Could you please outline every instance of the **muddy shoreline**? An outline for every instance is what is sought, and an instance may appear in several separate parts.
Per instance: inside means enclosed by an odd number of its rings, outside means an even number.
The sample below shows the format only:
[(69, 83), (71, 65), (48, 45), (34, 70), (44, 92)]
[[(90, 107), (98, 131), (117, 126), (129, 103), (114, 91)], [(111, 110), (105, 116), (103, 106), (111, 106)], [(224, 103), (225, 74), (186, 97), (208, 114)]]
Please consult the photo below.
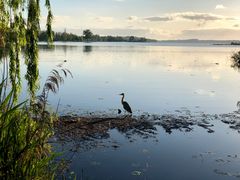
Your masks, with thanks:
[[(218, 126), (220, 122), (227, 128), (240, 133), (240, 112), (236, 111), (231, 113), (215, 115), (201, 113), (193, 115), (188, 111), (174, 114), (153, 115), (145, 114), (131, 117), (129, 116), (98, 115), (89, 114), (88, 116), (70, 115), (60, 116), (58, 120), (54, 124), (55, 135), (54, 133), (53, 143), (57, 152), (64, 152), (64, 167), (60, 174), (63, 173), (70, 172), (75, 168), (74, 164), (76, 163), (86, 171), (90, 167), (92, 173), (92, 168), (101, 168), (101, 162), (99, 157), (91, 154), (95, 154), (98, 152), (104, 156), (106, 151), (116, 158), (115, 155), (123, 149), (127, 145), (123, 143), (119, 140), (112, 137), (112, 130), (116, 131), (125, 137), (125, 143), (129, 143), (128, 146), (138, 144), (139, 140), (144, 143), (149, 142), (159, 147), (161, 141), (159, 141), (159, 127), (166, 133), (175, 136), (174, 133), (177, 131), (184, 134), (192, 132), (196, 129), (202, 128), (205, 132), (211, 134), (216, 133), (223, 130)], [(238, 161), (240, 155), (235, 152), (230, 151), (223, 154), (220, 153), (214, 149), (207, 149), (205, 151), (190, 155), (194, 161), (198, 161), (201, 163), (208, 161), (214, 163), (213, 173), (225, 177), (232, 177), (239, 178), (240, 173), (234, 170), (224, 169), (222, 165), (231, 165)], [(147, 173), (144, 169), (140, 169), (136, 167), (129, 167), (129, 175), (131, 172), (131, 176), (142, 176)], [(142, 158), (149, 153), (151, 149), (144, 147), (141, 151), (145, 154), (138, 158)], [(76, 171), (79, 176), (83, 176), (85, 173)], [(55, 160), (58, 162), (62, 162), (61, 156)], [(89, 156), (81, 156), (81, 153), (85, 153)], [(91, 175), (86, 172), (86, 177)], [(109, 158), (106, 162), (112, 162)], [(148, 160), (150, 165), (153, 161)], [(82, 163), (78, 164), (78, 159)], [(136, 174), (136, 172), (141, 172), (141, 174)], [(171, 143), (171, 137), (168, 143)], [(171, 153), (169, 158), (171, 159)], [(82, 160), (84, 159), (88, 162)]]
[(214, 122), (219, 121), (227, 125), (232, 129), (237, 131), (240, 133), (240, 111), (235, 111), (227, 114), (212, 115), (203, 113), (196, 115), (192, 115), (191, 113), (187, 113), (155, 115), (146, 114), (132, 117), (130, 116), (115, 116), (109, 117), (107, 114), (104, 118), (104, 115), (100, 116), (82, 116), (72, 115), (60, 116), (58, 121), (54, 123), (55, 136), (62, 140), (66, 140), (68, 139), (81, 141), (82, 140), (108, 138), (109, 136), (108, 130), (115, 129), (129, 138), (133, 135), (138, 135), (144, 138), (154, 137), (157, 132), (157, 126), (162, 127), (167, 133), (171, 134), (175, 130), (186, 132), (193, 131), (195, 126), (198, 126), (205, 129), (209, 133), (215, 133)]

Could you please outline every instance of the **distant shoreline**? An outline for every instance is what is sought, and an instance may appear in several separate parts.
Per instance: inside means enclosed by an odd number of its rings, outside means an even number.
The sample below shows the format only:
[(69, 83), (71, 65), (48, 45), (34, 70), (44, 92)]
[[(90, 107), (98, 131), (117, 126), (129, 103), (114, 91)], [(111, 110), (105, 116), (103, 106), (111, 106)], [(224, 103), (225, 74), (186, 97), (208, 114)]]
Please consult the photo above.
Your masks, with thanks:
[[(91, 45), (93, 43), (152, 43), (156, 44), (161, 43), (166, 44), (170, 43), (168, 44), (204, 44), (216, 46), (240, 46), (240, 41), (238, 44), (238, 42), (236, 43), (230, 40), (226, 41), (216, 40), (198, 40), (194, 41), (190, 40), (155, 40), (137, 41), (129, 41), (125, 40), (121, 41), (91, 41), (87, 42), (83, 41), (59, 40), (55, 40), (52, 42), (57, 43), (83, 43)], [(39, 43), (47, 43), (47, 40), (45, 40), (41, 39), (40, 41), (39, 39)]]
[[(85, 35), (80, 36), (72, 33), (62, 32), (54, 32), (53, 41), (58, 42), (99, 42), (159, 42), (156, 40), (143, 37), (131, 36), (115, 36), (109, 35), (105, 36), (101, 36), (97, 34), (92, 34), (90, 30), (89, 29), (90, 35), (87, 36)], [(39, 35), (39, 42), (47, 42), (48, 40), (48, 36), (46, 31), (42, 31)]]
[(214, 44), (212, 45), (222, 46), (226, 46), (224, 45), (231, 46), (240, 46), (240, 43), (230, 42), (232, 43), (224, 44), (219, 43), (221, 44)]
[[(143, 44), (147, 43), (148, 44), (170, 45), (175, 45), (173, 44), (180, 45), (184, 45), (182, 46), (189, 45), (198, 45), (203, 46), (201, 45), (216, 46), (240, 46), (240, 44), (234, 43), (228, 42), (230, 43), (221, 43), (217, 42), (217, 43), (210, 41), (204, 41), (206, 40), (201, 41), (201, 40), (193, 42), (194, 41), (184, 41), (180, 40), (178, 41), (174, 40), (171, 40), (167, 41), (145, 41), (147, 42), (137, 41), (132, 42), (126, 41), (93, 41), (89, 42), (79, 41), (53, 41), (53, 43), (61, 44), (70, 43), (82, 43), (86, 46), (92, 46), (93, 44), (100, 43), (130, 43), (128, 44), (134, 43)], [(41, 45), (43, 45), (47, 44), (47, 41), (39, 41), (40, 46)]]
[[(193, 43), (197, 43), (201, 44), (202, 43), (212, 45), (222, 46), (224, 45), (231, 46), (229, 45), (235, 46), (239, 46), (240, 44), (240, 40), (207, 40), (191, 39), (187, 39), (167, 40), (161, 40), (151, 39), (143, 37), (131, 36), (116, 36), (108, 35), (104, 36), (96, 34), (94, 34), (89, 30), (87, 30), (91, 33), (90, 37), (87, 37), (83, 35), (82, 36), (71, 33), (63, 32), (54, 32), (54, 39), (53, 37), (54, 42), (84, 42), (88, 43), (105, 42), (123, 42), (150, 43), (181, 43), (186, 44)], [(39, 35), (39, 42), (47, 42), (48, 38), (46, 31), (42, 31)]]

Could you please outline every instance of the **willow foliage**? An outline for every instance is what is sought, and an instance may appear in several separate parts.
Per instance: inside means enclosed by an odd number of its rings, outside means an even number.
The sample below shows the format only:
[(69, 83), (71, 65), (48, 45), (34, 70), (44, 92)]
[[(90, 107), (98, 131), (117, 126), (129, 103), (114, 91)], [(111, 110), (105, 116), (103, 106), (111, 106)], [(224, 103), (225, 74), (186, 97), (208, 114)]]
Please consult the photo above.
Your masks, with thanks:
[[(38, 37), (40, 30), (40, 11), (41, 13), (40, 4), (40, 0), (0, 0), (0, 47), (1, 51), (0, 58), (7, 54), (10, 60), (9, 63), (9, 74), (11, 82), (15, 95), (16, 100), (21, 86), (20, 71), (20, 60), (21, 50), (24, 50), (25, 54), (25, 63), (27, 67), (27, 72), (25, 76), (28, 82), (28, 87), (32, 100), (33, 100), (35, 96), (35, 92), (38, 87), (38, 79), (39, 75), (38, 64)], [(45, 0), (45, 5), (48, 11), (46, 27), (47, 28), (49, 44), (52, 45), (53, 35), (51, 26), (53, 17), (51, 10), (50, 0)]]
[[(35, 114), (26, 106), (25, 102), (17, 105), (17, 101), (21, 86), (20, 67), (21, 51), (23, 51), (25, 55), (25, 63), (27, 67), (27, 71), (26, 78), (28, 82), (28, 87), (31, 97), (31, 101), (32, 103), (35, 97), (35, 92), (38, 87), (38, 78), (39, 74), (38, 69), (38, 35), (40, 31), (40, 0), (0, 0), (0, 59), (3, 65), (3, 71), (0, 84), (0, 179), (49, 179), (54, 176), (53, 172), (49, 169), (51, 165), (51, 161), (53, 157), (50, 146), (47, 142), (52, 133), (52, 117), (47, 114), (41, 114), (41, 117), (36, 118)], [(45, 4), (48, 10), (47, 27), (49, 35), (49, 42), (51, 43), (52, 30), (51, 29), (52, 17), (50, 2), (49, 0), (45, 0)], [(11, 82), (12, 88), (9, 93), (6, 89), (9, 78)]]

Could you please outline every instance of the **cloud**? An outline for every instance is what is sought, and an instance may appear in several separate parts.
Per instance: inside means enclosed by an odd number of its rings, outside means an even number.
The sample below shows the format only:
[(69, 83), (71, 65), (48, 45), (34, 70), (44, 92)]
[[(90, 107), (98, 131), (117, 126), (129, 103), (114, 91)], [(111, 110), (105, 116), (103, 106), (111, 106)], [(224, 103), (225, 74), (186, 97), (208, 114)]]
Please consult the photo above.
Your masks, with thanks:
[(129, 16), (128, 19), (130, 21), (135, 21), (139, 19), (137, 16)]
[(219, 5), (216, 5), (215, 9), (225, 9), (227, 8), (223, 5), (221, 4), (217, 4)]
[(213, 21), (226, 19), (227, 18), (219, 15), (218, 15), (210, 13), (206, 13), (190, 12), (184, 12), (182, 13), (177, 13), (176, 12), (175, 17), (184, 19), (188, 20), (197, 21)]
[(164, 16), (158, 16), (146, 17), (142, 19), (145, 20), (153, 22), (167, 21), (180, 20), (178, 19), (183, 20), (200, 21), (209, 21), (226, 20), (235, 20), (236, 18), (225, 16), (223, 16), (215, 14), (209, 13), (191, 12), (183, 12), (179, 13), (176, 13), (168, 14)]
[(160, 17), (154, 16), (156, 17), (148, 17), (143, 19), (145, 20), (154, 22), (155, 21), (170, 21), (174, 19), (170, 16), (164, 16)]

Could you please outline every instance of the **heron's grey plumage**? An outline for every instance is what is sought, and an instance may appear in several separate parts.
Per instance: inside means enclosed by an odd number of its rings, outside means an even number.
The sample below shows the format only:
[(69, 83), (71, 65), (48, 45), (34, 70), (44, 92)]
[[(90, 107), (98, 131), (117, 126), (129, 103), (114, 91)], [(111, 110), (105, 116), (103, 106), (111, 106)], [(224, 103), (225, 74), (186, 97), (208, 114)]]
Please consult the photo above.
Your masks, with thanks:
[(125, 100), (124, 102), (124, 98), (125, 96), (123, 92), (122, 94), (120, 94), (122, 97), (121, 103), (122, 103), (124, 109), (128, 112), (132, 114), (132, 111), (130, 106)]

